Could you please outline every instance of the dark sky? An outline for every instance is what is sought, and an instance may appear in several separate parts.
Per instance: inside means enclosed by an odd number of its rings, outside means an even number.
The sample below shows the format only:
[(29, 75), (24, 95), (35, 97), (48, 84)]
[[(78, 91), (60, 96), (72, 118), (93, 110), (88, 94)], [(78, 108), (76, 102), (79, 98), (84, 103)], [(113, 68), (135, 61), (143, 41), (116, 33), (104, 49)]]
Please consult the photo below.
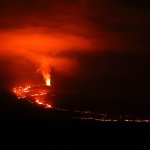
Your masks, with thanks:
[[(103, 104), (111, 106), (113, 104), (125, 109), (125, 105), (129, 106), (132, 102), (131, 110), (134, 109), (134, 105), (143, 106), (142, 110), (150, 103), (149, 100), (150, 96), (149, 93), (150, 75), (149, 71), (150, 61), (149, 57), (150, 55), (149, 49), (150, 49), (149, 41), (150, 37), (150, 12), (148, 0), (137, 1), (131, 0), (110, 0), (108, 1), (94, 0), (16, 0), (0, 0), (0, 43), (1, 69), (0, 73), (2, 77), (4, 84), (11, 80), (8, 74), (13, 74), (14, 72), (15, 65), (23, 71), (21, 65), (24, 64), (23, 59), (27, 59), (28, 65), (30, 61), (34, 64), (44, 63), (36, 60), (45, 60), (45, 55), (48, 64), (52, 65), (59, 72), (68, 72), (65, 70), (71, 70), (71, 72), (77, 72), (74, 79), (65, 83), (62, 79), (62, 85), (74, 83), (73, 87), (76, 87), (80, 89), (92, 90), (100, 96), (97, 99), (99, 105)], [(28, 72), (33, 68), (28, 67), (25, 65), (24, 70)], [(18, 80), (20, 74), (16, 74), (12, 77), (16, 75)]]

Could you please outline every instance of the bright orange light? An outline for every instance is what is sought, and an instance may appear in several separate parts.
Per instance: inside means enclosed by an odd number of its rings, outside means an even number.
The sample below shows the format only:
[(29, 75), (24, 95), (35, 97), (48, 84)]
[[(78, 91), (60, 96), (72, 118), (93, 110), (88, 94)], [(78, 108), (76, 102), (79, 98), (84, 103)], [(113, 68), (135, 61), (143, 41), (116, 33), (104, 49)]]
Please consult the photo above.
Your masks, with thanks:
[(47, 86), (51, 86), (51, 76), (50, 72), (51, 72), (50, 68), (48, 64), (43, 64), (45, 65), (41, 65), (40, 68), (39, 67), (37, 71), (41, 73), (45, 81), (45, 83)]
[(38, 86), (32, 86), (20, 87), (22, 86), (18, 87), (15, 87), (13, 90), (14, 94), (19, 98), (17, 99), (22, 99), (26, 100), (25, 99), (32, 103), (34, 103), (44, 107), (45, 108), (52, 108), (52, 106), (48, 103), (45, 101), (45, 96), (47, 95), (48, 91), (43, 89), (43, 86), (42, 88), (39, 84)]
[(46, 79), (46, 84), (47, 86), (51, 86), (51, 80), (50, 79)]

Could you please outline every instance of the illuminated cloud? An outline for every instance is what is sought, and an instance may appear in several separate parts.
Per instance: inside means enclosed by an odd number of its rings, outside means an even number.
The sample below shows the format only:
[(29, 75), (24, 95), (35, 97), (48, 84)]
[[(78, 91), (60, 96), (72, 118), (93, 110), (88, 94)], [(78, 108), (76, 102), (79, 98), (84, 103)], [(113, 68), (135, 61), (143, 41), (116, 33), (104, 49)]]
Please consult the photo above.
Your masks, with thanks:
[[(44, 66), (53, 67), (58, 71), (64, 73), (73, 73), (80, 63), (74, 56), (75, 54), (100, 53), (106, 51), (129, 52), (141, 52), (146, 51), (149, 47), (148, 39), (149, 35), (149, 24), (147, 20), (150, 12), (145, 11), (140, 7), (129, 7), (128, 5), (129, 1), (123, 1), (119, 2), (110, 0), (108, 3), (97, 0), (57, 0), (33, 0), (31, 1), (7, 0), (4, 2), (0, 2), (0, 56), (3, 57), (14, 60), (16, 56), (30, 61), (36, 65), (38, 69)], [(142, 40), (144, 36), (146, 39)]]

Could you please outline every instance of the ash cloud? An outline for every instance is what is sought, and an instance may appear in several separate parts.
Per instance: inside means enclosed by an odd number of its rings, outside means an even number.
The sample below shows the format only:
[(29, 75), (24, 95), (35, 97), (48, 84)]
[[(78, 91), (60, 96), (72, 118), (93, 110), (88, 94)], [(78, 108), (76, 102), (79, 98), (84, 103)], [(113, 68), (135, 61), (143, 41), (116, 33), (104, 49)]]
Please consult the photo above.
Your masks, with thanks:
[[(10, 13), (2, 15), (1, 17), (3, 21), (4, 28), (1, 27), (0, 38), (0, 47), (1, 51), (0, 53), (1, 57), (8, 57), (13, 60), (16, 56), (22, 58), (22, 57), (29, 61), (33, 62), (37, 66), (37, 70), (44, 67), (52, 67), (58, 71), (62, 73), (68, 74), (72, 74), (75, 70), (78, 65), (78, 61), (75, 59), (65, 55), (65, 53), (69, 53), (89, 51), (92, 49), (94, 40), (90, 38), (91, 32), (90, 25), (88, 26), (86, 18), (82, 15), (78, 14), (79, 9), (85, 12), (80, 7), (81, 4), (77, 2), (73, 4), (72, 3), (57, 1), (59, 2), (53, 2), (55, 1), (50, 2), (46, 1), (42, 7), (42, 13), (40, 10), (40, 5), (42, 1), (36, 1), (35, 7), (27, 2), (22, 2), (27, 5), (24, 6), (19, 2), (11, 5), (14, 6), (8, 11), (12, 12), (12, 17)], [(27, 11), (26, 9), (28, 3), (30, 7)], [(10, 6), (6, 2), (4, 5)], [(35, 10), (29, 9), (31, 8)], [(0, 10), (5, 11), (6, 10)], [(7, 26), (4, 25), (7, 24)]]
[[(99, 53), (107, 51), (116, 51), (120, 53), (141, 53), (149, 51), (149, 22), (146, 20), (150, 17), (150, 13), (147, 9), (146, 4), (141, 5), (138, 3), (134, 3), (131, 1), (117, 0), (113, 1), (111, 0), (107, 1), (91, 0), (29, 0), (6, 0), (0, 2), (0, 54), (1, 58), (4, 57), (14, 60), (16, 58), (24, 58), (27, 62), (30, 61), (37, 66), (37, 69), (42, 66), (51, 66), (61, 73), (73, 73), (80, 63), (78, 59), (74, 56), (77, 52), (77, 55), (91, 53)], [(19, 60), (17, 60), (18, 64)]]

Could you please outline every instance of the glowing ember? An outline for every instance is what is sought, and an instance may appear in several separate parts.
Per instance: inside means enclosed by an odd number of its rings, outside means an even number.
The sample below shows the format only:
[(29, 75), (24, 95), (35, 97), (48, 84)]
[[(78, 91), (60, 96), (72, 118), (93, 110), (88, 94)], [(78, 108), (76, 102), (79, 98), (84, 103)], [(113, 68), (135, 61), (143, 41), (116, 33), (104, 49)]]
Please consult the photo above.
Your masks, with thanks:
[(48, 103), (46, 102), (45, 98), (48, 93), (48, 91), (45, 87), (47, 86), (43, 86), (37, 85), (39, 86), (32, 86), (20, 87), (22, 86), (14, 88), (13, 91), (18, 98), (18, 99), (22, 99), (26, 100), (25, 99), (32, 103), (34, 103), (44, 107), (45, 108), (51, 108), (52, 106)]

